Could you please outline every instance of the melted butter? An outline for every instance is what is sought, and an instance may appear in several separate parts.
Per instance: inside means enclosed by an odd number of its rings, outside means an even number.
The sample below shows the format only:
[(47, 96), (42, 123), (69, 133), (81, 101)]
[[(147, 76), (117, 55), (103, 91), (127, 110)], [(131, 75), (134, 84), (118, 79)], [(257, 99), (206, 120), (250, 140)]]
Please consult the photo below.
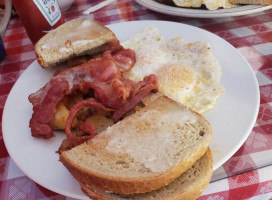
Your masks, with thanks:
[(173, 166), (174, 162), (174, 155), (176, 150), (176, 146), (179, 141), (176, 141), (176, 135), (175, 137), (167, 125), (168, 124), (177, 124), (181, 126), (186, 122), (190, 121), (192, 123), (196, 120), (196, 116), (194, 115), (185, 108), (183, 112), (175, 103), (169, 110), (169, 105), (165, 106), (164, 103), (156, 105), (155, 109), (142, 110), (125, 119), (116, 125), (107, 129), (92, 140), (92, 142), (97, 143), (101, 142), (101, 138), (107, 138), (108, 141), (105, 149), (111, 152), (116, 153), (127, 154), (135, 160), (143, 164), (147, 168), (154, 172), (161, 172), (166, 170)]
[[(63, 73), (58, 75), (56, 79), (65, 81), (67, 82), (69, 86), (69, 90), (71, 90), (74, 86), (82, 83), (82, 81), (85, 82), (93, 82), (93, 78), (88, 75), (84, 70), (78, 71), (80, 70), (78, 70), (71, 73)], [(55, 78), (54, 76), (53, 79)]]
[[(73, 47), (76, 47), (81, 45), (83, 45), (81, 46), (86, 45), (92, 42), (94, 40), (77, 40), (79, 41), (75, 41), (71, 43)], [(68, 47), (69, 48), (65, 47), (61, 47), (59, 50), (59, 52), (68, 52), (72, 51), (72, 49)]]
[(57, 32), (49, 38), (47, 39), (46, 43), (42, 45), (42, 48), (49, 49), (55, 49), (59, 51), (68, 51), (67, 48), (68, 50), (66, 43), (68, 40), (71, 41), (72, 45), (81, 45), (96, 39), (102, 36), (107, 33), (108, 33), (108, 29), (100, 25), (97, 25), (97, 23), (93, 21), (86, 19), (81, 18), (81, 23), (79, 23), (75, 28), (75, 25), (68, 24), (67, 30), (61, 30)]

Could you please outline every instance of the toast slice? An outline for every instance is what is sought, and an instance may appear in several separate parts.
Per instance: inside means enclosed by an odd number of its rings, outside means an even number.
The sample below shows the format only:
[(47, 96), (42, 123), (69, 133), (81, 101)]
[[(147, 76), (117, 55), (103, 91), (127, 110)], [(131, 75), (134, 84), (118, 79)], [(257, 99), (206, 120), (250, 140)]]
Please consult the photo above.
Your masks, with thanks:
[(35, 45), (35, 50), (38, 61), (43, 68), (49, 68), (72, 58), (77, 57), (84, 55), (92, 55), (103, 52), (109, 49), (114, 51), (121, 48), (118, 40), (113, 32), (107, 28), (97, 21), (86, 18), (79, 18), (67, 22), (52, 31), (48, 33), (38, 41)]
[(126, 194), (143, 193), (152, 191), (167, 185), (189, 169), (199, 158), (203, 156), (207, 149), (212, 136), (212, 129), (209, 123), (204, 117), (180, 104), (164, 96), (162, 96), (153, 102), (132, 115), (115, 124), (90, 140), (70, 150), (61, 153), (60, 160), (76, 179), (82, 184), (86, 185), (90, 184), (99, 189), (110, 192), (121, 194)]
[(95, 200), (155, 200), (153, 199), (160, 200), (176, 200), (180, 199), (185, 200), (194, 200), (198, 198), (202, 194), (209, 183), (212, 175), (213, 169), (213, 158), (212, 153), (209, 148), (206, 153), (200, 159), (196, 161), (193, 166), (180, 176), (168, 185), (159, 189), (146, 193), (141, 194), (123, 195), (111, 193), (106, 192), (93, 186), (89, 184), (81, 184), (81, 187), (84, 193), (92, 199)]

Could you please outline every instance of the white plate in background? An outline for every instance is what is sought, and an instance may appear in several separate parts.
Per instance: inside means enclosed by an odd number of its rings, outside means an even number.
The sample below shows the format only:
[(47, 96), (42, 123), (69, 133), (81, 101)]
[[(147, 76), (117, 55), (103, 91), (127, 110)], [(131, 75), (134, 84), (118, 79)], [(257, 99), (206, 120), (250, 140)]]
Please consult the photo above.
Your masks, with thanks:
[(210, 10), (198, 8), (184, 8), (171, 6), (167, 5), (157, 2), (154, 0), (136, 0), (136, 2), (145, 7), (153, 11), (154, 11), (165, 14), (176, 16), (190, 17), (205, 18), (211, 18), (224, 17), (237, 16), (249, 14), (262, 11), (267, 10), (272, 8), (272, 6), (249, 5), (238, 5), (232, 8), (219, 9), (215, 10)]

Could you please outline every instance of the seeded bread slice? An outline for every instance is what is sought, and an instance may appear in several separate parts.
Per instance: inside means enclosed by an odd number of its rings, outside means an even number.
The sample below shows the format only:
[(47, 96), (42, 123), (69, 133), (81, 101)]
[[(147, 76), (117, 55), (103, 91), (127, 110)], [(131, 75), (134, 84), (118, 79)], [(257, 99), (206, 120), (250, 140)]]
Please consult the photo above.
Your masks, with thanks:
[(200, 159), (196, 161), (193, 166), (180, 176), (168, 185), (159, 189), (146, 193), (141, 194), (123, 195), (111, 193), (106, 192), (93, 186), (89, 184), (85, 185), (81, 184), (82, 191), (93, 200), (193, 200), (198, 198), (202, 194), (209, 183), (212, 175), (213, 169), (213, 158), (212, 153), (209, 148), (206, 153)]
[(43, 68), (49, 68), (72, 58), (77, 57), (84, 55), (91, 55), (102, 52), (108, 49), (115, 50), (121, 47), (118, 40), (112, 31), (107, 28), (97, 21), (86, 18), (79, 18), (67, 22), (52, 31), (48, 33), (37, 42), (35, 46), (35, 50), (38, 61)]
[(86, 185), (91, 184), (95, 187), (107, 191), (122, 194), (143, 193), (158, 189), (170, 183), (191, 167), (199, 158), (203, 156), (207, 149), (212, 136), (212, 130), (210, 124), (204, 117), (180, 104), (164, 96), (162, 96), (150, 104), (139, 111), (107, 129), (92, 139), (68, 151), (61, 153), (60, 160), (64, 165), (79, 182)]

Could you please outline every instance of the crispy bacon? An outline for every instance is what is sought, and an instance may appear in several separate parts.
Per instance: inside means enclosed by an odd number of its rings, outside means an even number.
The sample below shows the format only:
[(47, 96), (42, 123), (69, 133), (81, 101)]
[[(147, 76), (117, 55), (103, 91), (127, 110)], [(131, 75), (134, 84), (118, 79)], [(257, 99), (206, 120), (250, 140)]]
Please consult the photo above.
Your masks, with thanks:
[(70, 144), (74, 146), (94, 137), (96, 135), (96, 131), (94, 126), (91, 123), (83, 122), (80, 124), (80, 129), (89, 135), (86, 136), (76, 136), (72, 133), (71, 128), (73, 121), (74, 118), (77, 113), (77, 111), (85, 107), (87, 107), (104, 110), (105, 111), (111, 111), (111, 109), (109, 109), (104, 106), (96, 100), (94, 98), (90, 98), (77, 103), (71, 110), (69, 116), (66, 121), (65, 130), (66, 135), (68, 140)]
[[(108, 95), (103, 90), (99, 91), (99, 95), (98, 99), (101, 99), (103, 103), (102, 104), (98, 102), (93, 98), (90, 98), (82, 101), (73, 106), (67, 119), (65, 127), (65, 132), (68, 140), (73, 147), (87, 140), (92, 138), (96, 135), (96, 131), (94, 127), (91, 123), (86, 122), (80, 124), (80, 129), (89, 135), (87, 136), (81, 136), (79, 137), (74, 135), (71, 130), (72, 123), (74, 118), (79, 110), (85, 107), (94, 108), (106, 111), (113, 111), (112, 119), (116, 122), (123, 116), (128, 112), (134, 108), (141, 100), (141, 99), (152, 91), (157, 91), (157, 77), (153, 75), (146, 76), (143, 81), (138, 82), (134, 83), (134, 82), (128, 79), (120, 79), (120, 81), (117, 85), (111, 84), (112, 91)], [(130, 92), (125, 99), (123, 98), (120, 99), (122, 91), (129, 91)], [(112, 105), (111, 109), (104, 107), (104, 105)], [(115, 88), (117, 92), (112, 92)], [(101, 97), (101, 94), (106, 95)], [(92, 84), (88, 86), (93, 87)], [(115, 78), (114, 82), (117, 80)]]
[[(123, 49), (114, 53), (110, 51), (105, 51), (102, 57), (91, 60), (83, 64), (66, 70), (51, 78), (49, 82), (42, 88), (29, 96), (29, 100), (33, 105), (33, 114), (30, 123), (31, 132), (34, 137), (50, 138), (54, 136), (52, 129), (49, 125), (50, 121), (53, 119), (56, 112), (56, 106), (65, 96), (79, 90), (84, 94), (88, 94), (90, 90), (94, 91), (95, 97), (97, 102), (93, 105), (96, 109), (109, 109), (113, 111), (113, 118), (115, 121), (119, 120), (122, 116), (140, 101), (142, 97), (149, 93), (151, 91), (157, 91), (157, 80), (155, 75), (151, 75), (147, 77), (142, 81), (135, 83), (130, 80), (121, 77), (121, 73), (130, 70), (133, 66), (135, 62), (135, 55), (134, 51), (127, 49)], [(79, 102), (68, 117), (70, 121), (66, 123), (67, 126), (65, 127), (67, 136), (70, 142), (80, 143), (88, 138), (88, 136), (78, 139), (71, 135), (70, 119), (73, 118), (79, 107), (86, 104)], [(85, 126), (86, 130), (92, 130), (91, 124)], [(93, 131), (87, 131), (89, 135), (93, 136)]]
[(144, 80), (137, 83), (132, 86), (135, 88), (134, 93), (130, 99), (122, 104), (115, 110), (113, 115), (112, 118), (114, 122), (115, 122), (119, 121), (121, 117), (122, 117), (128, 112), (134, 108), (141, 100), (141, 99), (147, 95), (152, 91), (157, 92), (158, 88), (157, 87), (157, 78), (156, 76), (152, 74), (144, 78)]
[(31, 119), (30, 120), (30, 126), (32, 134), (32, 136), (36, 137), (40, 137), (48, 139), (48, 138), (54, 137), (52, 129), (49, 125), (49, 122), (53, 119), (56, 112), (56, 107), (57, 103), (61, 101), (65, 95), (69, 94), (68, 90), (69, 86), (67, 82), (63, 81), (52, 81), (51, 83), (50, 81), (50, 88), (48, 83), (45, 87), (44, 87), (34, 94), (30, 95), (29, 98), (30, 101), (33, 105), (33, 114)]

